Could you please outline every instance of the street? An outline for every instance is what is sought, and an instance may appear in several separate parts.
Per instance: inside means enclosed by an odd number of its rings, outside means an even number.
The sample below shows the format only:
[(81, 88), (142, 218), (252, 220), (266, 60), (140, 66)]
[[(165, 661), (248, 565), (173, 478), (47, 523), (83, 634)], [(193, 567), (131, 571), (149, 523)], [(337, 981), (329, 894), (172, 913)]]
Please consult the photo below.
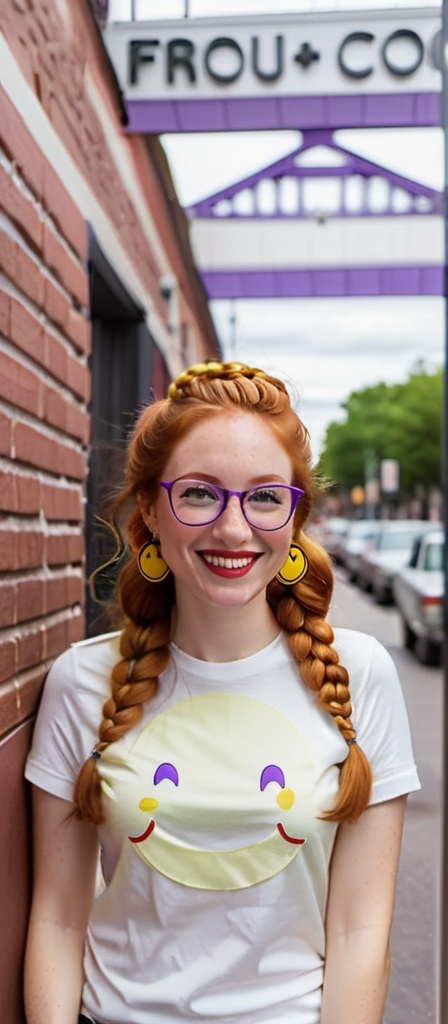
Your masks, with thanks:
[(437, 991), (441, 814), (443, 669), (422, 667), (413, 656), (401, 646), (399, 615), (394, 607), (380, 608), (370, 596), (346, 582), (342, 571), (336, 569), (336, 583), (330, 617), (332, 624), (349, 627), (373, 634), (386, 646), (395, 661), (401, 681), (410, 719), (416, 759), (423, 790), (409, 798), (405, 827), (392, 940), (392, 972), (385, 1024), (402, 1024), (435, 1022), (437, 1018)]

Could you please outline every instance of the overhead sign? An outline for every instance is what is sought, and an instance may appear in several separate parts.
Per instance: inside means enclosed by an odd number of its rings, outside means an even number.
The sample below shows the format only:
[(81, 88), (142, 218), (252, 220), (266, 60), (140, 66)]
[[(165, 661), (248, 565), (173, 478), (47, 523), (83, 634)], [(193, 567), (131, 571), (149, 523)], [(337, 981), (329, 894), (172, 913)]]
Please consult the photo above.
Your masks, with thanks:
[(131, 131), (169, 131), (233, 130), (249, 128), (341, 127), (439, 124), (441, 120), (441, 8), (426, 8), (228, 18), (221, 17), (145, 22), (116, 22), (108, 25), (104, 37), (128, 108)]

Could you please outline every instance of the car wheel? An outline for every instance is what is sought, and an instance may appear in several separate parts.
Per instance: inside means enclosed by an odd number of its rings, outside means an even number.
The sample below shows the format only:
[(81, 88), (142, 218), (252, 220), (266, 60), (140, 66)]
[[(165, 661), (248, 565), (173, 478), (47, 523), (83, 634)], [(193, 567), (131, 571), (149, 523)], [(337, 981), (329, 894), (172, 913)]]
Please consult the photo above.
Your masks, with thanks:
[(416, 656), (420, 663), (429, 666), (439, 666), (441, 662), (441, 645), (425, 637), (420, 637), (416, 639), (414, 650)]
[(406, 621), (402, 618), (402, 631), (403, 643), (404, 647), (410, 651), (413, 651), (415, 646), (416, 641), (416, 637), (414, 633)]
[(376, 602), (380, 605), (389, 605), (393, 602), (388, 588), (380, 584), (373, 583), (373, 592)]

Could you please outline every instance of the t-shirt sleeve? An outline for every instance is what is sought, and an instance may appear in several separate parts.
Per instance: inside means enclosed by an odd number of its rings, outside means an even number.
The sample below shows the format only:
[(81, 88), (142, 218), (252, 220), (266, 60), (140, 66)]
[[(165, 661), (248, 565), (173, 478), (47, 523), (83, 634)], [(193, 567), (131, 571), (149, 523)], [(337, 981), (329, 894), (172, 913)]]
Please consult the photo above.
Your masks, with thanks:
[(410, 725), (402, 689), (395, 664), (387, 651), (375, 638), (366, 636), (359, 662), (358, 671), (354, 673), (351, 686), (353, 709), (353, 720), (357, 733), (358, 742), (370, 761), (374, 778), (371, 799), (372, 805), (420, 789), (420, 784), (414, 757)]
[(31, 749), (28, 756), (25, 771), (26, 778), (40, 788), (72, 802), (74, 786), (80, 768), (91, 751), (98, 737), (98, 712), (85, 698), (80, 700), (79, 681), (76, 661), (75, 648), (70, 648), (55, 661), (45, 681), (42, 698), (36, 722)]

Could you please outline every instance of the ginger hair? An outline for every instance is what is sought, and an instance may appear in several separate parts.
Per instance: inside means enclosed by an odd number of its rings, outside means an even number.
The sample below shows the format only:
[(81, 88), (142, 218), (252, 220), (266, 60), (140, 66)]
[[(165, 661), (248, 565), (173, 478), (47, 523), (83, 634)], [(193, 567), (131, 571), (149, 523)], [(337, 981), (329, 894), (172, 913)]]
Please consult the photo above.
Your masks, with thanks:
[(128, 524), (129, 557), (117, 582), (117, 597), (125, 623), (120, 640), (121, 657), (111, 674), (111, 694), (104, 705), (95, 752), (82, 767), (75, 786), (75, 803), (82, 818), (98, 824), (104, 820), (97, 757), (107, 745), (119, 739), (142, 718), (142, 705), (156, 694), (159, 674), (168, 666), (172, 607), (174, 603), (173, 576), (154, 585), (142, 577), (137, 564), (138, 550), (152, 538), (137, 506), (137, 496), (149, 501), (155, 500), (166, 462), (177, 443), (198, 422), (216, 413), (242, 411), (258, 415), (268, 422), (292, 463), (292, 484), (305, 490), (294, 515), (292, 540), (301, 546), (310, 564), (303, 579), (289, 587), (274, 579), (268, 584), (267, 599), (280, 626), (286, 632), (304, 684), (315, 692), (320, 706), (330, 714), (348, 745), (347, 756), (340, 766), (339, 791), (336, 806), (323, 814), (325, 821), (356, 820), (365, 809), (370, 798), (372, 774), (368, 760), (357, 743), (352, 717), (348, 674), (333, 645), (334, 634), (327, 618), (333, 587), (332, 563), (325, 551), (305, 534), (304, 529), (318, 486), (313, 470), (309, 433), (293, 409), (285, 384), (261, 370), (239, 363), (208, 362), (194, 365), (169, 386), (168, 397), (144, 408), (129, 443), (125, 486), (114, 505), (114, 517), (133, 500), (135, 509)]

